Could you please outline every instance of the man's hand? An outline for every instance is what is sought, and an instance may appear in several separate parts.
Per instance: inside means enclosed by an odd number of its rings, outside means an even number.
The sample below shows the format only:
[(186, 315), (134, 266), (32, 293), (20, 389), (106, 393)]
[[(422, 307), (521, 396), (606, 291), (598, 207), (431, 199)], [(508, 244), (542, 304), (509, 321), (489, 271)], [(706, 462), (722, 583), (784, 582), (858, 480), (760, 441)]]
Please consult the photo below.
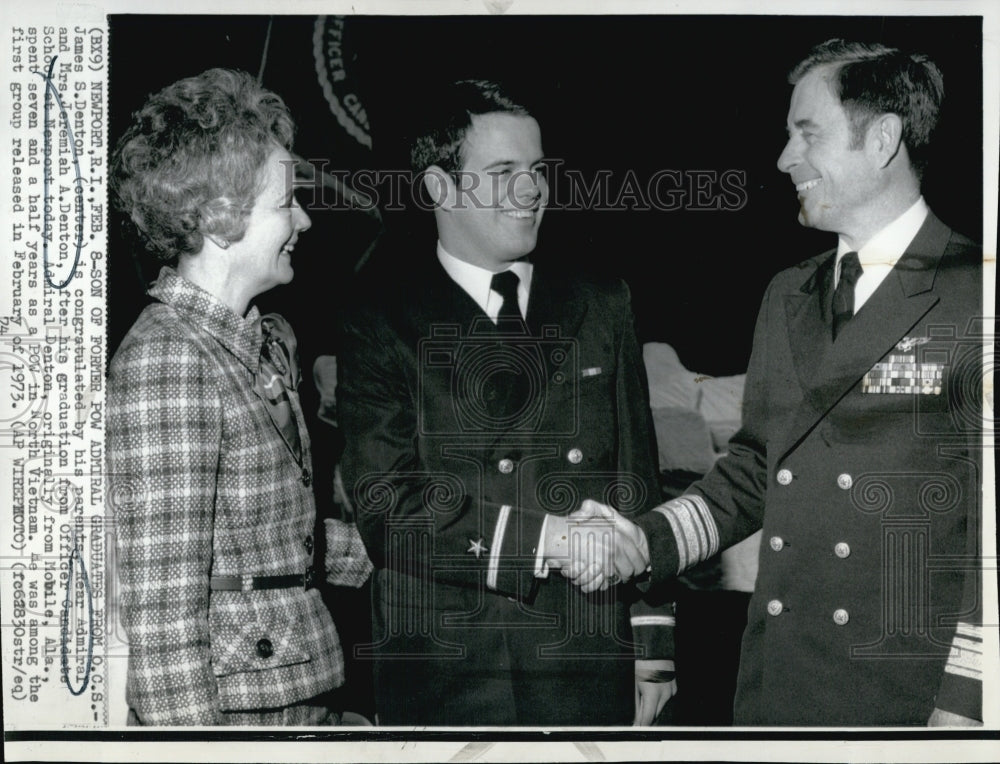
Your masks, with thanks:
[[(548, 567), (561, 569), (563, 576), (570, 578), (587, 593), (611, 586), (610, 579), (614, 572), (614, 558), (616, 551), (614, 523), (599, 519), (592, 521), (579, 521), (569, 517), (550, 516), (546, 524), (545, 561)], [(619, 554), (638, 556), (637, 550), (623, 548)]]
[(650, 726), (662, 711), (667, 702), (677, 691), (674, 660), (636, 660), (635, 665), (635, 714), (632, 726)]
[(946, 726), (982, 726), (982, 722), (961, 715), (935, 708), (927, 722), (927, 726), (931, 727)]
[[(648, 545), (644, 533), (612, 508), (591, 500), (585, 500), (577, 511), (565, 518), (550, 518), (549, 538), (546, 542), (546, 556), (550, 566), (561, 568), (563, 574), (586, 593), (604, 589), (642, 574), (648, 569), (649, 561)], [(554, 551), (562, 559), (554, 559)]]

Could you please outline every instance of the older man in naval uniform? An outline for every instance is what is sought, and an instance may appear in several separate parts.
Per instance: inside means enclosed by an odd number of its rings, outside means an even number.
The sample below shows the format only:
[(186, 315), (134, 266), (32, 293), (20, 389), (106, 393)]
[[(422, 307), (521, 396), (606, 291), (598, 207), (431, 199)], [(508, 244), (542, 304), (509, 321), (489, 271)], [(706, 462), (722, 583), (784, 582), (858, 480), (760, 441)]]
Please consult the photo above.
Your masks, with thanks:
[[(776, 275), (767, 290), (758, 316), (745, 392), (742, 429), (730, 442), (728, 455), (682, 496), (635, 520), (642, 533), (619, 517), (619, 538), (630, 531), (649, 557), (654, 586), (763, 527), (759, 571), (742, 645), (734, 721), (746, 725), (923, 725), (980, 723), (982, 642), (980, 557), (982, 397), (982, 249), (935, 218), (920, 193), (921, 172), (943, 94), (942, 74), (929, 59), (880, 46), (832, 40), (817, 47), (793, 72), (787, 144), (777, 163), (799, 192), (801, 224), (839, 234), (839, 246)], [(587, 503), (578, 516), (611, 516), (610, 508)], [(592, 587), (606, 571), (578, 574), (574, 580)]]

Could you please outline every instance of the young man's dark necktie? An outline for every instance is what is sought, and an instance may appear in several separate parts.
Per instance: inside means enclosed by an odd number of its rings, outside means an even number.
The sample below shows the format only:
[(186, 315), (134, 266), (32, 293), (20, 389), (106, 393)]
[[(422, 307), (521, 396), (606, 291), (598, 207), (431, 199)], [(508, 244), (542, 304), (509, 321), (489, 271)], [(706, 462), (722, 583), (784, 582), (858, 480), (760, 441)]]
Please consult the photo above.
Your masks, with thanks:
[(842, 327), (854, 316), (855, 285), (863, 272), (857, 252), (852, 252), (845, 253), (840, 264), (840, 279), (834, 292), (832, 305), (833, 321), (833, 338), (835, 341)]
[(518, 304), (517, 289), (521, 279), (509, 270), (493, 275), (490, 288), (500, 294), (503, 300), (497, 316), (497, 329), (499, 340), (497, 361), (493, 373), (489, 375), (484, 395), (491, 417), (498, 428), (502, 430), (517, 426), (520, 414), (526, 405), (530, 387), (528, 376), (513, 347), (504, 345), (509, 341), (524, 341), (526, 328)]
[(513, 272), (508, 270), (493, 275), (490, 289), (500, 294), (503, 299), (497, 318), (498, 327), (503, 329), (505, 324), (511, 320), (522, 320), (518, 302), (517, 289), (521, 279)]

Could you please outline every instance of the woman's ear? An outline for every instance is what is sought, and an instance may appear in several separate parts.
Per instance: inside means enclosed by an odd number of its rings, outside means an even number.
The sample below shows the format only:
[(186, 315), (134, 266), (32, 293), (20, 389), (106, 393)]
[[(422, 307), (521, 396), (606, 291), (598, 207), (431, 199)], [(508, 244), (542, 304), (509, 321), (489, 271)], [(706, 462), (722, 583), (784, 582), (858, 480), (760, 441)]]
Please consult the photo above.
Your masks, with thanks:
[(203, 233), (204, 237), (213, 243), (217, 248), (224, 250), (230, 246), (230, 241), (216, 234), (210, 233)]

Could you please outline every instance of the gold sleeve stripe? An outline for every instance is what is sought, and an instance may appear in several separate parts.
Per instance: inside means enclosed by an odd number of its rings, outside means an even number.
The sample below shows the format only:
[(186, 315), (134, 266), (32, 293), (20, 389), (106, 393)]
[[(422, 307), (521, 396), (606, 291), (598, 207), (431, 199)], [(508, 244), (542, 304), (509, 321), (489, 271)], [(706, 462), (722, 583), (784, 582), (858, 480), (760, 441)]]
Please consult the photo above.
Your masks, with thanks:
[(670, 524), (676, 540), (679, 560), (678, 573), (717, 553), (720, 546), (718, 528), (703, 498), (697, 495), (686, 495), (667, 502), (654, 510), (664, 516)]

